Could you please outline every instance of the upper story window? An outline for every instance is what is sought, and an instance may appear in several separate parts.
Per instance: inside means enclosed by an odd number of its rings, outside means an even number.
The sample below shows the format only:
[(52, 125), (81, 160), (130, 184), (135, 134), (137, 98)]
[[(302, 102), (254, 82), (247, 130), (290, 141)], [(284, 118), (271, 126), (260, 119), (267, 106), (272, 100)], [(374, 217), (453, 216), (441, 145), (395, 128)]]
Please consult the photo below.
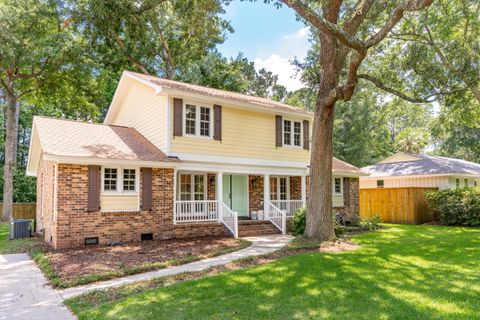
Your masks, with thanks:
[(333, 190), (335, 195), (341, 195), (342, 193), (342, 179), (340, 178), (334, 178), (334, 183)]
[(137, 170), (129, 168), (109, 168), (105, 167), (103, 170), (103, 177), (102, 191), (110, 193), (119, 193), (126, 192), (135, 193), (137, 190), (137, 183), (138, 179), (137, 174)]
[(212, 111), (211, 107), (196, 105), (187, 103), (185, 106), (185, 134), (188, 135), (203, 137), (211, 137), (212, 127)]
[(283, 120), (283, 145), (288, 146), (302, 147), (302, 123), (298, 121), (296, 121), (285, 119), (287, 120)]

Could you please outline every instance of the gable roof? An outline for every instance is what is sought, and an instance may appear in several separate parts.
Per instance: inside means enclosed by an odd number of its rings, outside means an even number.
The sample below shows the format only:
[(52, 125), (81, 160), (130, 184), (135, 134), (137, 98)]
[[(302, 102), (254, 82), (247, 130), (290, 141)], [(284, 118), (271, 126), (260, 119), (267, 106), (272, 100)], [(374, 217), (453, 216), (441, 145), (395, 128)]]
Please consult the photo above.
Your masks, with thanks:
[[(173, 94), (179, 93), (187, 94), (200, 95), (219, 100), (225, 100), (230, 101), (234, 104), (245, 104), (258, 109), (265, 108), (274, 112), (284, 112), (301, 116), (313, 117), (313, 113), (303, 109), (295, 107), (269, 99), (223, 90), (202, 86), (161, 78), (129, 71), (124, 71), (118, 87), (120, 87), (123, 80), (129, 78), (143, 83), (155, 89), (156, 93), (159, 93), (164, 91)], [(105, 119), (107, 119), (114, 104), (115, 96)]]
[[(409, 153), (401, 153), (402, 157), (398, 161), (394, 162), (391, 156), (387, 162), (380, 162), (376, 164), (362, 168), (363, 171), (370, 173), (370, 177), (408, 176), (409, 175), (436, 175), (455, 174), (480, 175), (480, 164), (475, 163), (459, 159), (421, 154)], [(410, 157), (417, 160), (406, 160)]]
[(367, 173), (363, 171), (359, 168), (346, 162), (333, 157), (332, 167), (332, 171), (333, 173), (350, 175), (357, 176), (363, 176), (368, 175)]
[(147, 161), (164, 162), (178, 161), (177, 159), (168, 157), (135, 129), (127, 127), (99, 124), (35, 116), (33, 120), (33, 129), (38, 138), (43, 154), (52, 156), (63, 157), (90, 158), (116, 160)]

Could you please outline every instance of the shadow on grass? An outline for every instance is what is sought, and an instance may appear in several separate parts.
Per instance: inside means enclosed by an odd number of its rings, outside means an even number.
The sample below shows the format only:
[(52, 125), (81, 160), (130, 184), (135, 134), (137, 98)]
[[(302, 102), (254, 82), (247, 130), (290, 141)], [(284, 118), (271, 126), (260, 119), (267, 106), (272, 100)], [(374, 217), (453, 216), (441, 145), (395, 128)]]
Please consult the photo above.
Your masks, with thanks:
[(176, 284), (166, 288), (158, 288), (86, 311), (80, 315), (80, 319), (321, 319), (470, 319), (478, 317), (480, 289), (480, 229), (427, 226), (390, 226), (386, 230), (354, 236), (353, 240), (361, 245), (361, 249), (349, 252), (331, 253), (308, 253), (277, 260), (270, 264)]

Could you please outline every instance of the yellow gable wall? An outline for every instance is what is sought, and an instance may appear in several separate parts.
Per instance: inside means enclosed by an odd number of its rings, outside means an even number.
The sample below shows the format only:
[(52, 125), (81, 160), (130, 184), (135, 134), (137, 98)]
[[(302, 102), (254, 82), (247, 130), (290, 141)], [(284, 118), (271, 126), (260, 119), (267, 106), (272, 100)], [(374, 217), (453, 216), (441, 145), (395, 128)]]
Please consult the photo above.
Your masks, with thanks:
[[(179, 137), (174, 137), (171, 141), (171, 151), (177, 153), (182, 153), (230, 157), (251, 158), (284, 161), (309, 162), (310, 158), (309, 151), (302, 148), (294, 147), (287, 147), (275, 148), (275, 115), (257, 112), (225, 106), (222, 106), (222, 142), (211, 139), (185, 136)], [(173, 136), (173, 118), (171, 121), (172, 134)], [(287, 118), (302, 121), (302, 119), (297, 119), (289, 117)], [(310, 131), (312, 125), (310, 122)]]
[(164, 149), (166, 137), (166, 111), (167, 97), (156, 95), (154, 89), (136, 81), (132, 81), (123, 101), (118, 113), (113, 121), (108, 124), (133, 127), (160, 149)]

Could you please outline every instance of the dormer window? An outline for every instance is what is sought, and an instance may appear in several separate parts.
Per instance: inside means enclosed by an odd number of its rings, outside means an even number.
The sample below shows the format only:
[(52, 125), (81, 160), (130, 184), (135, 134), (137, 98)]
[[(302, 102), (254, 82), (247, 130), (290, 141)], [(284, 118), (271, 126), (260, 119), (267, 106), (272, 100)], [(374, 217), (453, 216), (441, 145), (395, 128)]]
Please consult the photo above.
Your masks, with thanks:
[(184, 116), (185, 121), (184, 125), (185, 131), (185, 135), (188, 135), (202, 137), (211, 137), (212, 116), (211, 107), (191, 104), (187, 103), (184, 110), (185, 118)]
[(295, 121), (287, 119), (283, 120), (283, 145), (287, 146), (302, 147), (302, 123), (298, 121)]

